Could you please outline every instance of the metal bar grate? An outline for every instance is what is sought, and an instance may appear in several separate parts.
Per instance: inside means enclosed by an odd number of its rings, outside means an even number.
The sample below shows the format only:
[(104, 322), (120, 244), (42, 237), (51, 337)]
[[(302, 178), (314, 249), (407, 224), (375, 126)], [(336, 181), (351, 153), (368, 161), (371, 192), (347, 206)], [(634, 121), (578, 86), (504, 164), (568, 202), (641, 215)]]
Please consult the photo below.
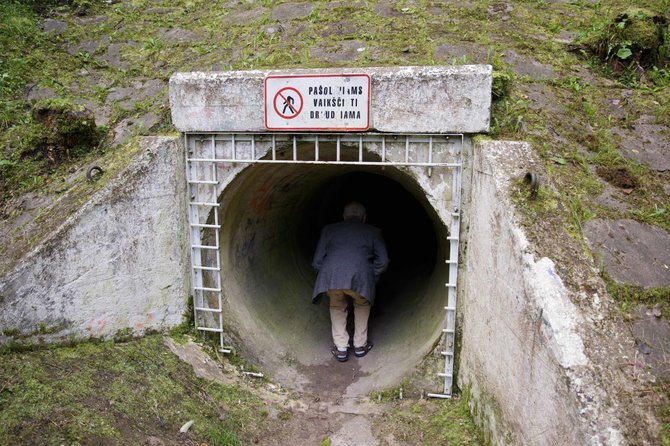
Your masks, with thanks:
[(442, 331), (444, 338), (444, 369), (436, 375), (443, 381), (443, 393), (427, 394), (431, 397), (450, 399), (453, 385), (458, 261), (460, 222), (460, 199), (463, 138), (463, 134), (306, 133), (184, 133), (184, 140), (186, 149), (187, 181), (189, 197), (188, 208), (191, 243), (191, 267), (196, 328), (202, 331), (219, 333), (221, 351), (230, 352), (224, 342), (223, 311), (223, 297), (221, 275), (219, 231), (221, 227), (218, 196), (222, 192), (217, 169), (223, 164), (286, 164), (424, 167), (428, 169), (428, 176), (432, 175), (433, 168), (452, 168), (452, 208), (448, 214), (451, 218), (449, 235), (450, 255), (446, 261), (449, 271), (448, 277), (445, 327)]
[[(350, 165), (377, 165), (429, 167), (460, 167), (458, 156), (454, 156), (455, 146), (462, 143), (462, 134), (437, 134), (433, 135), (413, 134), (388, 134), (368, 133), (358, 134), (262, 133), (208, 134), (195, 134), (185, 134), (197, 146), (210, 139), (213, 146), (221, 145), (222, 151), (212, 150), (211, 154), (195, 153), (186, 160), (190, 163), (201, 163), (207, 165), (214, 163), (272, 163)], [(188, 180), (200, 184), (209, 180), (195, 179)], [(332, 144), (332, 154), (327, 153), (327, 144)]]

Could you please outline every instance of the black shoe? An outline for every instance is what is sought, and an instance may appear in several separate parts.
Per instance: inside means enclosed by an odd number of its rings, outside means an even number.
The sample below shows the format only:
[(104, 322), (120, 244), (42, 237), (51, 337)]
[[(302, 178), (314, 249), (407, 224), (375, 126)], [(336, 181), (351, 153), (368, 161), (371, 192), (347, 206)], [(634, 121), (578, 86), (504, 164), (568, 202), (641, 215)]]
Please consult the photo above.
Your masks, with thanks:
[(344, 351), (340, 351), (337, 347), (333, 346), (330, 351), (338, 362), (346, 362), (348, 359), (349, 354), (349, 350), (348, 349)]
[(364, 357), (373, 347), (373, 343), (369, 341), (368, 341), (365, 346), (359, 347), (355, 347), (354, 349), (354, 353), (356, 357)]

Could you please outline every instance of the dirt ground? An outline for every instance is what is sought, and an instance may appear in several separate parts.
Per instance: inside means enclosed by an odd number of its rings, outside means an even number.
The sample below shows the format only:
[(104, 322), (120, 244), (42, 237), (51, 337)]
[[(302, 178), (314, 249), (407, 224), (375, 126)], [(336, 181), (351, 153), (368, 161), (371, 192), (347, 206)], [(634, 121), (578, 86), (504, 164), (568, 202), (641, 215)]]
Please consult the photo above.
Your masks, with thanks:
[[(347, 446), (355, 445), (366, 446), (379, 446), (438, 444), (425, 442), (435, 438), (435, 427), (426, 422), (445, 405), (458, 406), (464, 403), (457, 398), (453, 401), (431, 400), (423, 398), (405, 398), (374, 393), (370, 396), (348, 398), (343, 395), (346, 387), (356, 380), (359, 368), (353, 356), (348, 362), (340, 363), (335, 360), (303, 371), (309, 377), (312, 384), (305, 392), (293, 392), (271, 383), (260, 387), (252, 386), (263, 400), (269, 403), (269, 417), (252, 437), (253, 444), (272, 446), (283, 446), (289, 444)], [(168, 339), (165, 344), (183, 360), (192, 365), (197, 375), (223, 382), (230, 382), (230, 378), (222, 377), (219, 364), (210, 361), (197, 344), (190, 343), (180, 346)], [(477, 445), (482, 444), (465, 410), (460, 416), (452, 416), (454, 422), (450, 429), (455, 442), (448, 442), (448, 435), (442, 438), (443, 444)], [(256, 379), (247, 376), (246, 381)], [(243, 384), (249, 388), (249, 382)]]

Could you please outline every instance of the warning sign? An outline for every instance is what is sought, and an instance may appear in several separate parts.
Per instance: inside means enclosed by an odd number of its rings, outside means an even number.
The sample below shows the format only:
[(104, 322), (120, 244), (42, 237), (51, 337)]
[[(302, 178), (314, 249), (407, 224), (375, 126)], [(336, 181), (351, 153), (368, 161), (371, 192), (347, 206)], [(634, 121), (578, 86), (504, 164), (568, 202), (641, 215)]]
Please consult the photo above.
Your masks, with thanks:
[(265, 125), (268, 130), (324, 130), (347, 131), (363, 131), (370, 128), (370, 76), (366, 74), (324, 74), (322, 75), (299, 75), (269, 76), (265, 78)]
[(273, 100), (274, 109), (278, 116), (284, 119), (292, 119), (297, 117), (302, 110), (303, 100), (302, 96), (299, 91), (291, 87), (285, 87), (277, 92)]

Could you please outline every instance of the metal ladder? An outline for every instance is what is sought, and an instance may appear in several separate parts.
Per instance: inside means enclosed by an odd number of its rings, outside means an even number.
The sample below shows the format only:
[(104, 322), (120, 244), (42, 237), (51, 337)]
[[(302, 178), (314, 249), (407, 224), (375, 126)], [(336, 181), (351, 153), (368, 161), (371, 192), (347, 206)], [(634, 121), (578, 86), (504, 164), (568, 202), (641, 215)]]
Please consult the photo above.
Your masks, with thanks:
[[(211, 136), (211, 149), (212, 162), (194, 162), (195, 146), (189, 146), (185, 136), (185, 147), (187, 147), (186, 171), (188, 188), (188, 208), (191, 256), (191, 267), (194, 319), (197, 330), (219, 333), (219, 351), (230, 354), (231, 348), (225, 346), (223, 324), (223, 300), (221, 279), (220, 248), (219, 231), (221, 227), (219, 223), (217, 189), (219, 182), (217, 176), (217, 164), (214, 160), (216, 149), (214, 135)], [(208, 231), (213, 232), (213, 245), (202, 245), (203, 236)], [(213, 222), (206, 222), (209, 214), (213, 215)], [(212, 240), (211, 235), (208, 240)]]
[(450, 229), (448, 239), (450, 243), (450, 254), (449, 259), (445, 261), (449, 266), (449, 282), (445, 284), (448, 290), (447, 304), (444, 308), (446, 311), (446, 326), (442, 331), (444, 334), (444, 349), (441, 353), (444, 358), (444, 370), (436, 375), (444, 379), (443, 393), (429, 393), (427, 396), (435, 398), (451, 398), (454, 376), (454, 363), (456, 332), (456, 319), (457, 285), (459, 250), (460, 222), (461, 180), (461, 165), (459, 162), (459, 166), (455, 167), (453, 172), (452, 187), (452, 202), (453, 208), (451, 214)]

